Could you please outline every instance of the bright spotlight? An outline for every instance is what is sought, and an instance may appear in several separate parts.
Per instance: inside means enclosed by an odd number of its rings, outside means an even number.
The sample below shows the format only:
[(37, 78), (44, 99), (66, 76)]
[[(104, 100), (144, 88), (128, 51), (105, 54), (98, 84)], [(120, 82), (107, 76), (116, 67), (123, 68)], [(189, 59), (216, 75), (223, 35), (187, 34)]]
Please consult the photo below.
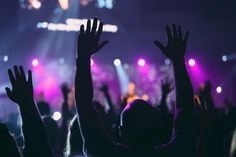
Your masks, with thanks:
[(93, 66), (94, 64), (94, 60), (92, 58), (90, 61), (90, 65)]
[(138, 61), (138, 65), (141, 67), (145, 66), (146, 63), (144, 59), (139, 59)]
[(7, 62), (9, 58), (8, 57), (6, 54), (3, 58), (3, 61), (6, 62)]
[(114, 61), (114, 65), (117, 66), (121, 65), (121, 60), (119, 59), (115, 59)]
[(223, 55), (222, 57), (222, 61), (225, 62), (227, 62), (228, 59), (226, 55)]
[(222, 93), (222, 87), (220, 86), (219, 85), (216, 89), (216, 91), (218, 94)]
[(42, 8), (41, 7), (41, 2), (37, 0), (31, 0), (31, 4), (33, 8), (38, 9)]
[(61, 116), (61, 113), (59, 112), (54, 112), (52, 118), (56, 121), (60, 120)]
[(191, 65), (191, 67), (195, 66), (196, 63), (194, 59), (189, 59), (188, 63), (190, 67)]
[(40, 64), (39, 63), (38, 59), (33, 59), (32, 64), (35, 68), (36, 67)]

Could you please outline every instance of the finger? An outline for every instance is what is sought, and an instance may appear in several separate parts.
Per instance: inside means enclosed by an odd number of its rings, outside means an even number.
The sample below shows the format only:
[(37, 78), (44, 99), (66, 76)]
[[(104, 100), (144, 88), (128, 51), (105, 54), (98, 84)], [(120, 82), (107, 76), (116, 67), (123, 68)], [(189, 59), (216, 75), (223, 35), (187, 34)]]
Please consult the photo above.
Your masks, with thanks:
[(20, 71), (20, 74), (23, 80), (26, 81), (26, 79), (23, 67), (21, 66), (19, 67)]
[(98, 19), (96, 16), (93, 21), (92, 32), (92, 34), (95, 34), (97, 29), (97, 25)]
[(168, 38), (169, 39), (173, 38), (172, 37), (171, 31), (169, 26), (167, 24), (166, 26), (166, 30)]
[(8, 97), (11, 99), (12, 99), (12, 96), (11, 91), (7, 86), (5, 89)]
[(103, 22), (101, 22), (100, 21), (99, 26), (96, 36), (97, 35), (98, 40), (99, 39), (102, 33), (103, 29)]
[(189, 35), (189, 31), (187, 31), (184, 38), (184, 43), (187, 43)]
[(32, 71), (30, 70), (28, 70), (28, 81), (26, 81), (32, 85)]
[(87, 23), (86, 30), (86, 34), (90, 33), (91, 27), (91, 20), (88, 20)]
[(164, 48), (165, 48), (162, 43), (156, 40), (155, 42), (154, 40), (154, 44), (163, 52), (164, 52)]
[(178, 25), (178, 39), (181, 40), (182, 40), (183, 36), (182, 35), (182, 29), (180, 25)]
[(172, 25), (173, 33), (173, 38), (176, 39), (177, 39), (177, 28), (175, 24)]
[(80, 34), (83, 35), (84, 33), (84, 25), (81, 25), (80, 28)]
[(8, 75), (11, 83), (13, 87), (14, 83), (15, 85), (16, 80), (11, 69), (8, 70)]
[(100, 45), (99, 43), (98, 51), (99, 50), (105, 46), (105, 45), (109, 43), (109, 41), (105, 40), (107, 41), (103, 41)]
[(21, 79), (19, 70), (17, 66), (14, 66), (14, 71), (16, 78), (16, 80), (20, 80)]

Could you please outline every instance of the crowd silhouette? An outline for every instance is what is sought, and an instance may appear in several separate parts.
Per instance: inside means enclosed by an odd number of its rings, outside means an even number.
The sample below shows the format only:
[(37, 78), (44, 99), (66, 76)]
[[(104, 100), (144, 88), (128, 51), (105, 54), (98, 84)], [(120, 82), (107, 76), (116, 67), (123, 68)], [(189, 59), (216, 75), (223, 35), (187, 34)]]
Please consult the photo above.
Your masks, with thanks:
[[(163, 45), (158, 39), (153, 42), (161, 52), (172, 61), (174, 72), (174, 80), (165, 79), (161, 81), (161, 87), (162, 95), (160, 103), (155, 107), (150, 102), (137, 98), (128, 102), (128, 96), (120, 101), (120, 110), (116, 110), (115, 105), (109, 92), (110, 87), (106, 84), (103, 84), (100, 89), (109, 106), (108, 112), (101, 103), (94, 99), (94, 91), (92, 78), (90, 61), (91, 57), (109, 43), (108, 41), (100, 41), (103, 30), (103, 22), (96, 17), (92, 21), (88, 20), (86, 26), (81, 25), (77, 43), (76, 69), (74, 86), (74, 94), (75, 102), (74, 107), (69, 100), (69, 93), (73, 91), (66, 83), (61, 85), (61, 90), (63, 97), (63, 103), (61, 108), (62, 114), (62, 122), (60, 126), (51, 117), (51, 112), (50, 105), (43, 100), (36, 103), (34, 97), (34, 90), (32, 80), (32, 74), (31, 69), (26, 73), (22, 66), (15, 66), (7, 71), (12, 88), (6, 87), (6, 93), (10, 100), (17, 104), (19, 107), (23, 125), (22, 126), (23, 136), (18, 140), (13, 137), (9, 125), (0, 123), (0, 156), (5, 157), (64, 157), (75, 156), (81, 153), (85, 156), (92, 157), (206, 157), (236, 157), (236, 106), (226, 99), (225, 103), (227, 107), (223, 110), (216, 107), (212, 94), (212, 86), (209, 80), (195, 93), (187, 70), (185, 57), (186, 53), (189, 31), (183, 31), (181, 25), (176, 25), (166, 26), (167, 44)], [(173, 110), (168, 109), (167, 98), (170, 92), (175, 90), (176, 96)]]

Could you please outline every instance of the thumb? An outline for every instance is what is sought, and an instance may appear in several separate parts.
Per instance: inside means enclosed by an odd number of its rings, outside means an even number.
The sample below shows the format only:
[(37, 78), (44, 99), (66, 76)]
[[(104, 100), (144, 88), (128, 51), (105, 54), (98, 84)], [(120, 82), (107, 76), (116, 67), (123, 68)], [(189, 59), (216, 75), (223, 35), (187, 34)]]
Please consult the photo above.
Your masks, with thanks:
[(99, 45), (98, 50), (102, 49), (105, 45), (109, 43), (109, 41), (107, 40), (105, 41), (104, 41), (100, 44)]
[(12, 93), (11, 95), (11, 91), (7, 86), (5, 89), (8, 97), (12, 100), (13, 100)]
[(164, 51), (164, 47), (165, 48), (162, 43), (156, 40), (155, 39), (154, 44), (162, 51)]

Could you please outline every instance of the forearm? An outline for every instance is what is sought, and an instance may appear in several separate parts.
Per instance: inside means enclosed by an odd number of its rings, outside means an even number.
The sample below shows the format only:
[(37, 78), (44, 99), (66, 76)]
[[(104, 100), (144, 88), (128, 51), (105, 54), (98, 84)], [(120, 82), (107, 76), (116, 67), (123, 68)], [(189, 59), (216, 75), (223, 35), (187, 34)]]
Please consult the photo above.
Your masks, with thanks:
[[(31, 102), (26, 102), (23, 104), (27, 104), (27, 109), (25, 108), (20, 108), (23, 122), (23, 131), (25, 139), (25, 146), (24, 153), (23, 153), (25, 157), (32, 156), (40, 156), (49, 157), (53, 156), (52, 153), (44, 128), (44, 126), (38, 111), (35, 105), (34, 101), (29, 101)], [(21, 106), (25, 106), (23, 105), (18, 105)]]
[(188, 74), (184, 59), (182, 61), (178, 62), (174, 62), (174, 71), (175, 75), (176, 93), (176, 105), (177, 109), (181, 109), (183, 111), (193, 111), (193, 103), (194, 99), (193, 92), (193, 88)]

